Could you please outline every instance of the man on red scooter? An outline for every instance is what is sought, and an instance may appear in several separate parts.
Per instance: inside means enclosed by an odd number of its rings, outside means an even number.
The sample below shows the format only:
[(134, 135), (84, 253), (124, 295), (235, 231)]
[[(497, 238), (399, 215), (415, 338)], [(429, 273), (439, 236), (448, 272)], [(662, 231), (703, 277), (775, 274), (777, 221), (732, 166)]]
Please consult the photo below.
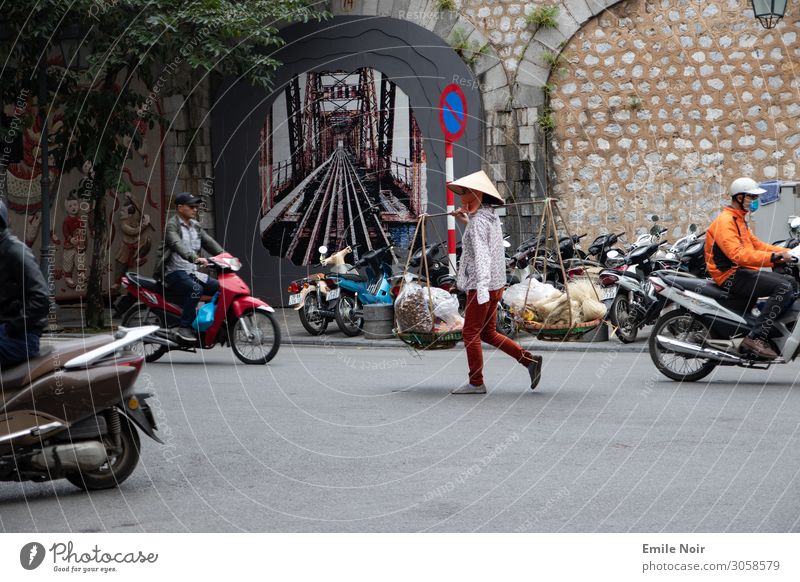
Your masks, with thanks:
[(168, 220), (156, 263), (154, 278), (162, 280), (172, 293), (185, 297), (179, 328), (176, 333), (177, 338), (188, 343), (195, 343), (198, 335), (191, 327), (196, 315), (197, 305), (202, 295), (212, 295), (219, 290), (219, 284), (217, 280), (199, 271), (199, 267), (208, 266), (208, 260), (200, 256), (201, 249), (214, 256), (225, 251), (211, 236), (204, 232), (200, 224), (196, 219), (201, 199), (185, 192), (176, 197), (176, 215)]
[(707, 230), (705, 246), (705, 257), (709, 273), (716, 283), (731, 295), (748, 299), (752, 302), (759, 297), (770, 296), (750, 333), (742, 341), (740, 349), (767, 360), (774, 360), (779, 356), (770, 346), (767, 340), (776, 320), (794, 301), (797, 288), (794, 279), (769, 271), (761, 271), (762, 267), (772, 267), (792, 259), (788, 249), (764, 243), (751, 232), (745, 219), (747, 214), (758, 209), (759, 195), (765, 192), (752, 178), (743, 177), (734, 181), (730, 188), (731, 204), (715, 219)]

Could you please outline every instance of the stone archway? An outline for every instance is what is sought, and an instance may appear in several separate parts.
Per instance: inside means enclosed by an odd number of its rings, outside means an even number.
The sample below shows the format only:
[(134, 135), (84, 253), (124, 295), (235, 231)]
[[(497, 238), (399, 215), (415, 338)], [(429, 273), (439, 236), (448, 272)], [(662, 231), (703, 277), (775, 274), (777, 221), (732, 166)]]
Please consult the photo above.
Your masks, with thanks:
[[(252, 283), (260, 295), (278, 303), (285, 299), (286, 283), (307, 271), (281, 259), (265, 255), (260, 239), (264, 215), (262, 172), (263, 127), (276, 99), (284, 93), (297, 75), (340, 73), (349, 75), (367, 69), (375, 71), (375, 79), (388, 78), (406, 96), (422, 135), (426, 159), (428, 212), (440, 212), (445, 205), (443, 140), (438, 120), (439, 98), (444, 87), (451, 83), (460, 84), (466, 96), (469, 113), (465, 135), (456, 147), (455, 172), (462, 175), (481, 168), (484, 122), (478, 81), (468, 67), (442, 38), (429, 30), (408, 22), (388, 17), (340, 16), (324, 22), (295, 25), (282, 30), (287, 44), (273, 55), (284, 65), (275, 73), (273, 90), (258, 89), (232, 80), (221, 85), (211, 114), (216, 178), (216, 216), (219, 230), (226, 233), (225, 247), (244, 258), (253, 266)], [(445, 234), (445, 219), (436, 219), (438, 233)], [(303, 261), (308, 261), (311, 245), (304, 245)], [(301, 233), (308, 220), (302, 219), (297, 227)], [(276, 205), (284, 198), (273, 198), (269, 200)], [(303, 184), (290, 185), (293, 198), (295, 189)], [(303, 129), (297, 135), (306, 135)], [(378, 195), (383, 196), (379, 185)]]

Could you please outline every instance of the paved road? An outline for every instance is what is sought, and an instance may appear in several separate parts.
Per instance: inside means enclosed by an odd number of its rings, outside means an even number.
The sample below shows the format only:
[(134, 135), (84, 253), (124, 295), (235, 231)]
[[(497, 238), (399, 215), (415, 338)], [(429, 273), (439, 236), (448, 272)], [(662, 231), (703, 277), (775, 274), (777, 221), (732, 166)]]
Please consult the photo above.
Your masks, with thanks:
[(463, 349), (426, 353), (420, 360), (404, 349), (311, 348), (289, 346), (267, 367), (248, 367), (235, 362), (229, 350), (217, 349), (198, 356), (179, 354), (146, 368), (141, 381), (158, 393), (154, 402), (166, 447), (144, 440), (142, 464), (120, 490), (86, 494), (66, 484), (0, 484), (0, 531), (192, 531), (197, 532), (248, 531), (800, 531), (800, 437), (800, 393), (792, 388), (799, 368), (784, 365), (768, 373), (722, 368), (706, 383), (680, 385), (658, 376), (645, 353), (547, 353), (543, 385), (534, 393), (526, 388), (525, 371), (496, 351), (489, 357), (487, 379), (491, 391), (485, 397), (449, 396), (448, 391), (465, 377)]

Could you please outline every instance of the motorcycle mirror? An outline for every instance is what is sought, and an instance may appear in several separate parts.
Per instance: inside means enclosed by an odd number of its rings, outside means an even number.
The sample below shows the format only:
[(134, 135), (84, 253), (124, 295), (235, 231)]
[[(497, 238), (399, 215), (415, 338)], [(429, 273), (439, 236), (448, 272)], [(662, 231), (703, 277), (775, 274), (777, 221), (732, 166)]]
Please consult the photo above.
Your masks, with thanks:
[(659, 216), (655, 214), (653, 214), (651, 218), (652, 221), (655, 222), (659, 221)]
[(324, 255), (325, 254), (328, 252), (328, 248), (324, 245), (319, 247), (319, 252)]
[(689, 232), (693, 234), (697, 231), (697, 225), (693, 223), (689, 225)]
[(503, 241), (503, 245), (506, 249), (507, 248), (511, 247), (511, 243), (507, 240), (505, 240)]

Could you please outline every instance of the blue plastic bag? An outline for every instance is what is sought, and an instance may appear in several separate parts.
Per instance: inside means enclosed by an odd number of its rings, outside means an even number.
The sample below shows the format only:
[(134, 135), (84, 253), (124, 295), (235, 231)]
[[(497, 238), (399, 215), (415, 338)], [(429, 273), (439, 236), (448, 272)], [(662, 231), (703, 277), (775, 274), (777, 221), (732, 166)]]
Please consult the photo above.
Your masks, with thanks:
[(220, 292), (217, 292), (208, 303), (204, 304), (201, 308), (198, 309), (196, 317), (192, 325), (193, 328), (198, 331), (203, 332), (210, 328), (214, 321), (217, 300)]

